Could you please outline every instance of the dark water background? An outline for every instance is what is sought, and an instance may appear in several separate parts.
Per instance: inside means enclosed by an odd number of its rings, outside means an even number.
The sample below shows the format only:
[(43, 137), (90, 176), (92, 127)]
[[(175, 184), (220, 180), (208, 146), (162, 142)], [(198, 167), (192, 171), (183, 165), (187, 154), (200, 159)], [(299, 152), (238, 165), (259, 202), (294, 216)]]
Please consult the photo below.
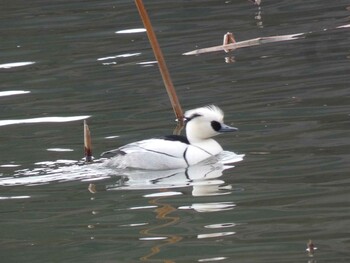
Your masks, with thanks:
[[(0, 254), (3, 262), (267, 262), (349, 262), (350, 258), (350, 180), (349, 176), (350, 146), (349, 134), (350, 102), (349, 76), (350, 70), (350, 31), (348, 27), (336, 28), (350, 23), (350, 1), (263, 0), (260, 8), (245, 0), (223, 1), (144, 1), (164, 53), (183, 108), (188, 109), (212, 103), (219, 105), (225, 112), (225, 121), (240, 128), (238, 133), (218, 138), (224, 149), (247, 155), (234, 169), (225, 170), (217, 183), (221, 189), (199, 195), (192, 186), (129, 190), (118, 174), (104, 177), (102, 171), (96, 171), (96, 193), (88, 192), (90, 174), (82, 173), (75, 180), (76, 170), (60, 179), (60, 167), (82, 157), (82, 120), (88, 116), (96, 157), (103, 151), (132, 141), (173, 132), (174, 118), (146, 33), (115, 33), (122, 30), (143, 28), (133, 1), (2, 1), (0, 11), (0, 184)], [(186, 51), (221, 44), (223, 33), (233, 32), (237, 40), (285, 34), (306, 33), (301, 39), (242, 49), (228, 55), (222, 52), (191, 56), (181, 56)], [(318, 248), (313, 258), (306, 255), (306, 243), (311, 238)], [(53, 176), (30, 185), (23, 183), (34, 178), (44, 178), (51, 170), (58, 171), (58, 177)], [(227, 55), (236, 62), (225, 63)], [(16, 177), (17, 183), (3, 183)]]

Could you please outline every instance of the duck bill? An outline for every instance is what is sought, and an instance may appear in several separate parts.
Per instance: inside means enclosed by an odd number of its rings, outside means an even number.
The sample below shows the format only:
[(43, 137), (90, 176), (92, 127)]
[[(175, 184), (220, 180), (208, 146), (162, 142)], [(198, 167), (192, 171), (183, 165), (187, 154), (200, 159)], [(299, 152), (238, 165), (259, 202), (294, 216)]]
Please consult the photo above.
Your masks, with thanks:
[(229, 126), (225, 124), (221, 124), (221, 128), (220, 128), (219, 132), (223, 133), (227, 132), (231, 132), (238, 131), (238, 128), (237, 128), (230, 126)]

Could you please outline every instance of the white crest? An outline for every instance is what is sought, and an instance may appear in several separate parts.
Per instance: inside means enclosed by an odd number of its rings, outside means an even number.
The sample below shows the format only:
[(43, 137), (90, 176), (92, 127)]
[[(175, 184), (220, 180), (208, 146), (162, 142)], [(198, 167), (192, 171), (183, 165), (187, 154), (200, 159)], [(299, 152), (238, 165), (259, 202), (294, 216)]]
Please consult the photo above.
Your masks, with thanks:
[(220, 122), (222, 122), (224, 117), (224, 113), (223, 112), (218, 106), (213, 105), (209, 105), (207, 106), (198, 108), (186, 111), (184, 115), (185, 115), (185, 118), (190, 119), (194, 117), (201, 116), (207, 117), (207, 118), (219, 121)]

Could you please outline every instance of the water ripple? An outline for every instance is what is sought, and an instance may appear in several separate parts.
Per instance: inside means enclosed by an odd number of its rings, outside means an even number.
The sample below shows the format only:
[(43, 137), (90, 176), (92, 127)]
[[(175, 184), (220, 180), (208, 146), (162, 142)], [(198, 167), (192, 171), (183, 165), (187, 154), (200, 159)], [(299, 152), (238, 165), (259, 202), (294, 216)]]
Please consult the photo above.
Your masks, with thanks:
[(146, 32), (146, 29), (144, 28), (134, 28), (136, 29), (131, 29), (121, 30), (114, 32), (117, 34), (126, 34), (141, 33)]
[(211, 258), (207, 258), (199, 259), (198, 262), (206, 262), (219, 261), (227, 259), (227, 257), (215, 257)]
[(8, 91), (0, 91), (0, 97), (7, 96), (18, 95), (22, 94), (26, 94), (30, 93), (30, 91), (20, 90), (12, 90)]
[(198, 212), (214, 212), (230, 210), (234, 209), (234, 208), (236, 205), (232, 202), (219, 202), (215, 203), (197, 203), (193, 204), (190, 206), (180, 206), (179, 209), (192, 209)]
[(236, 224), (234, 223), (222, 223), (220, 224), (216, 224), (206, 225), (205, 228), (214, 228), (212, 229), (221, 228), (227, 228), (236, 226)]
[(202, 234), (197, 235), (197, 238), (200, 239), (209, 238), (220, 237), (232, 235), (236, 234), (236, 232), (220, 232), (216, 233)]
[(68, 122), (82, 120), (89, 118), (91, 117), (89, 116), (74, 116), (70, 117), (42, 117), (26, 119), (3, 120), (0, 120), (0, 126), (12, 125), (17, 124), (29, 124), (38, 123), (55, 122), (53, 123), (59, 122), (57, 123), (64, 122)]
[(34, 64), (36, 62), (29, 61), (31, 62), (16, 62), (10, 63), (0, 64), (0, 69), (3, 68), (3, 69), (7, 69), (16, 67), (20, 67)]

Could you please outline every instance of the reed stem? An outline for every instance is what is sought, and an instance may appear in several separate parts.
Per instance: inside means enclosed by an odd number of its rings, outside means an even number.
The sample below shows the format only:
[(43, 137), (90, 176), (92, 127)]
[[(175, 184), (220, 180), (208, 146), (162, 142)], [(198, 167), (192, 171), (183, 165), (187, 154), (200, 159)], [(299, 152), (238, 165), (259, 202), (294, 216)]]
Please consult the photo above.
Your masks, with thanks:
[(183, 112), (175, 90), (163, 55), (158, 42), (157, 38), (146, 10), (143, 4), (142, 0), (135, 0), (135, 3), (147, 32), (148, 37), (158, 64), (159, 68), (161, 74), (169, 97), (176, 117), (180, 125), (183, 125), (184, 119)]
[(87, 124), (86, 120), (84, 120), (84, 151), (85, 161), (88, 162), (92, 162), (92, 151), (91, 136), (89, 128)]

